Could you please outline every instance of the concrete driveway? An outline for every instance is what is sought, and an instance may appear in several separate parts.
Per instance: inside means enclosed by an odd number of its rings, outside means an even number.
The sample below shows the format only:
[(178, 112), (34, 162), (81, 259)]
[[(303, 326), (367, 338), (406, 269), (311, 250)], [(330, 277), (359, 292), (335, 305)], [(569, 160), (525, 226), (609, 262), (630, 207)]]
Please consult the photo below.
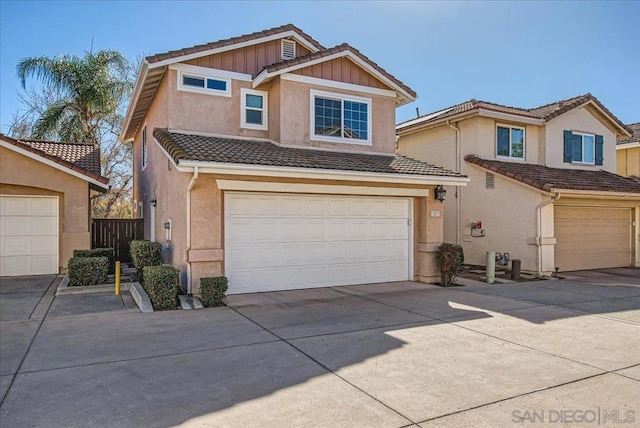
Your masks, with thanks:
[(447, 289), (411, 282), (354, 286), (230, 296), (226, 308), (144, 314), (128, 311), (53, 316), (40, 309), (43, 318), (1, 321), (0, 379), (3, 398), (0, 415), (3, 427), (24, 426), (388, 426), (512, 426), (520, 419), (527, 425), (535, 417), (535, 427), (560, 422), (589, 422), (596, 415), (603, 426), (634, 426), (640, 419), (640, 270), (625, 269), (575, 274), (571, 279), (502, 285), (474, 285)]

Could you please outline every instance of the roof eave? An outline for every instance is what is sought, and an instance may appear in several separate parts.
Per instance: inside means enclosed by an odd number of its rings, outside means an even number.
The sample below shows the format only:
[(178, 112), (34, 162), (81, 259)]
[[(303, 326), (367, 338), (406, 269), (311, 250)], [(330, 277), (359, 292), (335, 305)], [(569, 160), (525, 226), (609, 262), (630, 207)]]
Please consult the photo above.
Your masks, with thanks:
[(395, 174), (358, 171), (335, 170), (255, 165), (187, 160), (183, 159), (177, 161), (177, 170), (181, 172), (192, 172), (197, 166), (199, 173), (256, 176), (279, 178), (293, 178), (320, 179), (346, 181), (360, 181), (382, 183), (424, 185), (439, 185), (466, 186), (470, 179), (465, 176), (456, 177), (444, 176), (408, 174)]
[(144, 85), (149, 67), (149, 62), (145, 59), (142, 63), (139, 71), (131, 100), (128, 106), (123, 125), (122, 130), (119, 136), (119, 140), (121, 143), (129, 141), (133, 139), (132, 131), (129, 129), (132, 116), (138, 101), (141, 92)]
[(608, 199), (615, 199), (640, 200), (640, 193), (612, 191), (584, 190), (573, 189), (553, 188), (550, 190), (554, 193), (559, 193), (563, 195), (563, 197), (570, 196), (585, 198)]

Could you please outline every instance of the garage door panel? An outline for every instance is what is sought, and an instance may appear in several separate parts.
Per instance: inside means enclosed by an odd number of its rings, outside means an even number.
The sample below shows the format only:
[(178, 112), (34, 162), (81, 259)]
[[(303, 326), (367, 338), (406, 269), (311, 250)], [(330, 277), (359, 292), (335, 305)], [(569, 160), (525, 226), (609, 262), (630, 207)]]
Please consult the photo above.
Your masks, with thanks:
[(632, 249), (631, 232), (631, 209), (625, 208), (573, 207), (557, 206), (554, 213), (556, 242), (555, 251), (555, 264), (562, 271), (619, 267), (629, 266), (631, 262)]
[(54, 197), (10, 196), (0, 196), (0, 276), (33, 275), (58, 273), (58, 199)]
[[(278, 194), (247, 194), (228, 192), (225, 196), (225, 274), (230, 278), (229, 294), (237, 293), (402, 280), (409, 279), (409, 234), (410, 202), (408, 198), (397, 198)], [(258, 202), (251, 203), (251, 197)]]

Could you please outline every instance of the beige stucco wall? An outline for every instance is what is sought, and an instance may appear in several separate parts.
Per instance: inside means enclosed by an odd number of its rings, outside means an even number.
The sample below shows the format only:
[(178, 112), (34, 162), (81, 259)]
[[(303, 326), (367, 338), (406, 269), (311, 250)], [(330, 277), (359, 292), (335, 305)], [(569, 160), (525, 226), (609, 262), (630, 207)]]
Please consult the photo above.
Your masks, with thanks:
[(45, 195), (58, 196), (59, 204), (59, 269), (66, 269), (68, 260), (72, 257), (73, 249), (89, 249), (91, 245), (90, 226), (89, 187), (86, 181), (32, 159), (3, 147), (0, 151), (0, 194), (15, 195)]
[(633, 147), (616, 150), (617, 166), (617, 174), (624, 176), (640, 176), (640, 147)]
[[(600, 170), (616, 173), (616, 137), (615, 133), (594, 116), (587, 108), (582, 107), (570, 111), (559, 116), (547, 122), (545, 129), (547, 145), (545, 162), (547, 166), (551, 167), (581, 169)], [(603, 149), (604, 160), (602, 166), (565, 163), (563, 160), (564, 148), (564, 131), (566, 130), (603, 135), (604, 141), (604, 151)]]

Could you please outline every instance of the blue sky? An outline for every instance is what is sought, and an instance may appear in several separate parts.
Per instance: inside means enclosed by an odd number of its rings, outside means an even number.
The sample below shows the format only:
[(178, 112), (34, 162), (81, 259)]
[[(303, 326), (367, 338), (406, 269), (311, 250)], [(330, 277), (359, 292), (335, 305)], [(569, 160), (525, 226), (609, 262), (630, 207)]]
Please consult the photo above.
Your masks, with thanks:
[(213, 41), (288, 23), (295, 24), (327, 47), (348, 42), (418, 92), (419, 100), (397, 110), (397, 122), (414, 117), (417, 106), (423, 114), (473, 98), (522, 107), (531, 107), (588, 92), (592, 93), (626, 124), (640, 120), (640, 1), (570, 2), (216, 2), (197, 1), (127, 2), (122, 1), (22, 2), (0, 0), (0, 131), (7, 132), (12, 113), (20, 107), (17, 95), (20, 89), (15, 72), (17, 61), (30, 56), (72, 54), (81, 55), (93, 45), (94, 50), (115, 48), (131, 58), (141, 54), (151, 54)]

